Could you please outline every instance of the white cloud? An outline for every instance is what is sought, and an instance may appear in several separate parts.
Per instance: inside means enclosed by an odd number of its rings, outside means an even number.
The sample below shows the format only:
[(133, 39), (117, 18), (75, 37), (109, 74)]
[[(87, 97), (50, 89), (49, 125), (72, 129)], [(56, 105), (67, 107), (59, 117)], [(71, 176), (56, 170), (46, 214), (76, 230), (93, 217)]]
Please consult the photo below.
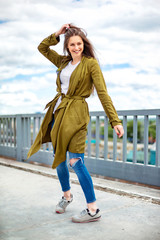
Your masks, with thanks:
[(1, 114), (6, 114), (11, 113), (9, 114), (22, 113), (27, 113), (42, 112), (47, 102), (48, 102), (52, 99), (53, 99), (56, 93), (56, 74), (53, 74), (49, 73), (44, 76), (40, 77), (31, 77), (31, 79), (27, 81), (23, 80), (19, 81), (20, 80), (15, 80), (12, 82), (7, 82), (6, 84), (2, 84), (1, 88), (0, 89), (0, 101), (2, 107), (0, 108)]
[[(145, 109), (154, 109), (159, 108), (160, 98), (160, 94), (159, 96), (160, 89), (159, 76), (152, 74), (139, 74), (137, 75), (134, 69), (115, 69), (115, 70), (103, 72), (104, 78), (105, 78), (108, 92), (112, 99), (113, 103), (117, 110), (122, 110)], [(95, 91), (95, 95), (87, 99), (89, 106), (90, 111), (103, 111), (102, 106)]]
[[(117, 109), (159, 108), (159, 97), (158, 92), (160, 91), (159, 80), (160, 69), (159, 65), (160, 59), (160, 52), (159, 48), (160, 36), (160, 15), (159, 10), (160, 6), (160, 2), (155, 0), (118, 0), (103, 1), (95, 0), (90, 1), (84, 0), (78, 1), (68, 0), (67, 2), (63, 0), (46, 0), (45, 2), (41, 0), (6, 0), (1, 3), (0, 13), (1, 19), (9, 21), (0, 25), (0, 106), (0, 114), (42, 111), (45, 104), (54, 97), (56, 88), (55, 84), (51, 81), (55, 79), (55, 69), (51, 63), (38, 52), (37, 47), (41, 40), (58, 29), (63, 23), (72, 22), (82, 27), (87, 30), (89, 38), (94, 45), (97, 51), (101, 66), (104, 67), (109, 64), (113, 65), (126, 63), (132, 68), (118, 69), (113, 69), (104, 73), (109, 92)], [(96, 97), (88, 101), (90, 106), (90, 110), (103, 110), (101, 104), (96, 100), (95, 105), (89, 103)], [(63, 47), (63, 36), (59, 45), (55, 46), (55, 50), (61, 54)]]

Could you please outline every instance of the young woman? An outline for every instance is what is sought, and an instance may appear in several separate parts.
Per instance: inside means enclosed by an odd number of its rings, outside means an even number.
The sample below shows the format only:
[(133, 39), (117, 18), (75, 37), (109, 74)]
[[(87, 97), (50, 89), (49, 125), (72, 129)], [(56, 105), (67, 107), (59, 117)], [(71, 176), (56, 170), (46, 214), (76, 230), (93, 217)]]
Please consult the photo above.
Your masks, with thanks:
[[(54, 152), (54, 161), (52, 167), (57, 169), (57, 173), (64, 195), (57, 205), (56, 208), (56, 213), (64, 213), (66, 208), (73, 201), (73, 196), (70, 189), (69, 174), (66, 158), (66, 152), (69, 151), (70, 166), (76, 173), (85, 196), (87, 204), (87, 209), (83, 210), (80, 214), (73, 217), (72, 222), (87, 222), (99, 220), (101, 218), (100, 211), (97, 207), (95, 194), (91, 177), (84, 163), (84, 157), (85, 143), (87, 131), (87, 126), (89, 122), (89, 115), (88, 106), (85, 98), (89, 97), (93, 90), (93, 86), (96, 88), (99, 98), (108, 117), (111, 125), (115, 130), (118, 136), (122, 137), (124, 132), (123, 127), (119, 119), (110, 97), (107, 92), (106, 85), (101, 70), (97, 61), (95, 58), (93, 47), (88, 39), (87, 40), (86, 34), (82, 29), (72, 25), (73, 24), (64, 24), (58, 31), (43, 40), (38, 47), (39, 51), (57, 67), (57, 78), (56, 82), (57, 86), (57, 94), (53, 100), (46, 105), (48, 109), (40, 128), (39, 132), (28, 154), (28, 157), (38, 151), (42, 143), (52, 141)], [(55, 45), (60, 41), (60, 35), (64, 33), (64, 51), (65, 55), (60, 55), (56, 52), (50, 49), (50, 46)]]

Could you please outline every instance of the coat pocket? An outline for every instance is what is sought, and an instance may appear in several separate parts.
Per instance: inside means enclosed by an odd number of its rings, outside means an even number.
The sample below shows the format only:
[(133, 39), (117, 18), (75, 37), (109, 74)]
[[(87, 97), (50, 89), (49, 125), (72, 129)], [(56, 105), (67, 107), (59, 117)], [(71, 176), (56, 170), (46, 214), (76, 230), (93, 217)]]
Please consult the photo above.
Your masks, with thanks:
[(81, 119), (80, 115), (79, 111), (80, 112), (78, 108), (75, 106), (74, 107), (74, 115), (77, 123), (80, 124), (82, 123), (82, 119)]
[(88, 121), (89, 115), (87, 103), (84, 101), (78, 102), (78, 100), (76, 104), (74, 104), (74, 115), (78, 124), (88, 124)]

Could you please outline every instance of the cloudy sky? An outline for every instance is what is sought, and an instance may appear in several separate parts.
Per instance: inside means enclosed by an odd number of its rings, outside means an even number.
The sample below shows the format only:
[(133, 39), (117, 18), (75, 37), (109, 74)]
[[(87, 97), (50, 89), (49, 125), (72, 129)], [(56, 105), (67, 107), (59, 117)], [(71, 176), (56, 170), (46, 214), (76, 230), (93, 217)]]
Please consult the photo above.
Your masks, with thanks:
[[(144, 109), (151, 109), (160, 108), (160, 6), (160, 0), (54, 0), (6, 0), (4, 1), (0, 0), (0, 114), (30, 113), (43, 112), (45, 104), (55, 96), (56, 92), (56, 68), (38, 52), (37, 47), (40, 42), (46, 37), (60, 28), (65, 23), (73, 23), (85, 29), (88, 33), (88, 37), (95, 47), (97, 54), (105, 79), (109, 94), (111, 97), (117, 110)], [(87, 100), (89, 104), (90, 111), (103, 110), (96, 94)], [(63, 53), (63, 37), (61, 37), (61, 41), (54, 49), (61, 54)]]

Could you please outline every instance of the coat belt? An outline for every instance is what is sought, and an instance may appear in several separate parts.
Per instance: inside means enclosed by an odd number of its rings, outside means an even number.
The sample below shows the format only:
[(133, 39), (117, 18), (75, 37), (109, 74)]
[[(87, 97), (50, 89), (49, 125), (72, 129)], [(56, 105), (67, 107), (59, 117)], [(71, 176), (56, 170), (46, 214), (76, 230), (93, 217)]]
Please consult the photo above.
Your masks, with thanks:
[(80, 96), (74, 96), (66, 95), (63, 93), (61, 93), (62, 99), (65, 98), (73, 99), (80, 100), (85, 100), (85, 98)]
[(62, 95), (62, 99), (65, 98), (72, 99), (81, 100), (85, 100), (85, 98), (80, 96), (74, 96), (66, 95), (63, 93), (58, 93), (54, 99), (48, 103), (45, 107), (45, 109), (52, 105), (56, 98), (58, 99), (60, 95), (61, 97)]

